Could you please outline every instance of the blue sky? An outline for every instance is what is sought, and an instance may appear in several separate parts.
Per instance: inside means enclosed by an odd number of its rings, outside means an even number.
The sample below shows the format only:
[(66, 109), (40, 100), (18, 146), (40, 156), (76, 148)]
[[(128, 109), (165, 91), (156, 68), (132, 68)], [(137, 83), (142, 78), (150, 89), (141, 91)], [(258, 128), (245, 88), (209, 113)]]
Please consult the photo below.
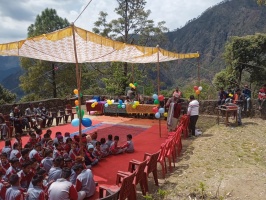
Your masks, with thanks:
[[(21, 40), (27, 37), (27, 29), (35, 20), (36, 16), (42, 12), (46, 8), (51, 8), (56, 9), (59, 16), (63, 18), (67, 18), (69, 22), (73, 22), (90, 0), (0, 0), (0, 19), (1, 23), (0, 36), (0, 43), (4, 43)], [(146, 0), (146, 9), (152, 10), (151, 11), (150, 19), (153, 19), (155, 23), (162, 21), (165, 21), (170, 31), (183, 26), (189, 20), (197, 17), (208, 8), (215, 5), (222, 0)], [(98, 15), (100, 11), (108, 12), (108, 20), (115, 19), (116, 17), (113, 9), (118, 6), (116, 0), (92, 0), (92, 1), (85, 11), (75, 24), (80, 27), (90, 31), (92, 30), (94, 22), (98, 19)]]

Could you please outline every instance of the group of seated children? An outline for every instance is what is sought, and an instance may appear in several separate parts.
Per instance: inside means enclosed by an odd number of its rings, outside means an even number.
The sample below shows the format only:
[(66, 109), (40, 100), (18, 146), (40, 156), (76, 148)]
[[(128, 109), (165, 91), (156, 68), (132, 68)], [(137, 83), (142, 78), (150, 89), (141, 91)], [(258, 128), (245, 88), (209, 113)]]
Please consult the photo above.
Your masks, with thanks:
[[(95, 165), (103, 158), (109, 155), (116, 155), (126, 152), (130, 153), (134, 152), (134, 146), (132, 140), (132, 135), (127, 134), (127, 142), (123, 145), (119, 147), (119, 136), (108, 135), (107, 141), (104, 137), (97, 141), (97, 131), (91, 135), (82, 133), (82, 137), (76, 136), (72, 139), (67, 131), (63, 137), (61, 132), (57, 132), (54, 139), (51, 138), (52, 131), (48, 129), (42, 139), (42, 130), (38, 128), (35, 132), (31, 132), (28, 142), (22, 147), (21, 134), (16, 134), (15, 141), (12, 146), (10, 140), (5, 140), (5, 145), (0, 154), (0, 200), (5, 199), (14, 200), (23, 198), (30, 199), (38, 199), (42, 200), (48, 197), (51, 199), (83, 199), (94, 195), (97, 183), (93, 179), (93, 175), (90, 168)], [(68, 197), (64, 196), (66, 189)]]

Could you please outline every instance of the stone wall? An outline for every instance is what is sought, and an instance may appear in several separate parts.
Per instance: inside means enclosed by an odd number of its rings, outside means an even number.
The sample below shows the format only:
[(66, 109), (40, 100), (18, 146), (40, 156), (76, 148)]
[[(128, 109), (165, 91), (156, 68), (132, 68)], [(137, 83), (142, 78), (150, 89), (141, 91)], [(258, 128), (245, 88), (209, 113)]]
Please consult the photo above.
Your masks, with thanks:
[[(264, 105), (262, 110), (259, 110), (258, 107), (257, 100), (253, 100), (255, 99), (251, 100), (251, 105), (249, 113), (247, 112), (245, 107), (244, 109), (241, 114), (242, 114), (242, 117), (250, 117), (266, 119), (266, 102)], [(217, 100), (207, 100), (203, 101), (200, 101), (200, 114), (213, 115), (217, 115)]]
[[(35, 106), (36, 108), (41, 101), (47, 109), (54, 110), (64, 109), (68, 103), (69, 104), (73, 107), (76, 105), (74, 103), (77, 98), (67, 99), (60, 99), (57, 98), (53, 99), (49, 99), (40, 101), (32, 102)], [(248, 117), (261, 118), (266, 119), (266, 101), (265, 103), (262, 110), (258, 110), (257, 100), (252, 100), (251, 103), (251, 108), (249, 112), (243, 111), (242, 114), (243, 117)], [(200, 101), (200, 114), (207, 115), (217, 115), (217, 100), (204, 100)], [(6, 104), (4, 105), (0, 105), (0, 113), (7, 114), (9, 114), (12, 108), (13, 104)], [(92, 99), (94, 95), (84, 95), (82, 99), (82, 105), (85, 105), (86, 101), (87, 100)], [(29, 105), (29, 103), (19, 103), (20, 110), (23, 112)], [(187, 105), (188, 101), (182, 106), (184, 111), (185, 112)], [(144, 97), (145, 101), (149, 97)]]

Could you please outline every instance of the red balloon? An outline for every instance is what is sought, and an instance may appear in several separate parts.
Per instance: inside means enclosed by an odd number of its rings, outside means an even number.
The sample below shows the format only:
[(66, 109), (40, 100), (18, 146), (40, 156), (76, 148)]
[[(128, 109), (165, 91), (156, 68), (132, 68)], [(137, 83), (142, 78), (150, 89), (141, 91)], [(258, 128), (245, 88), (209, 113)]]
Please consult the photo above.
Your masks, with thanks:
[(195, 91), (198, 90), (198, 86), (194, 86), (194, 89)]
[(157, 113), (158, 111), (158, 107), (153, 107), (153, 109), (152, 109), (154, 113)]
[(159, 101), (163, 101), (164, 100), (164, 96), (163, 95), (159, 95), (158, 97)]

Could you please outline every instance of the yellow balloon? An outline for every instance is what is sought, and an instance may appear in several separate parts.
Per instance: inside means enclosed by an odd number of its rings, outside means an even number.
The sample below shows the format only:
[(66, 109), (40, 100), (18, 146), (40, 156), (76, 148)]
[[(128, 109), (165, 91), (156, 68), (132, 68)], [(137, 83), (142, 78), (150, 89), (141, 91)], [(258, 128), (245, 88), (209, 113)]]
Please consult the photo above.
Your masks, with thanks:
[(73, 93), (77, 95), (78, 94), (78, 90), (76, 89), (75, 88), (73, 92), (75, 92)]
[(168, 113), (166, 111), (164, 114), (164, 117), (167, 117), (168, 115)]
[(92, 105), (91, 103), (91, 107), (94, 108), (95, 106), (94, 102)]
[(136, 109), (136, 105), (135, 104), (131, 106), (133, 107), (131, 108)]
[(138, 101), (136, 101), (135, 104), (137, 106), (141, 103)]

